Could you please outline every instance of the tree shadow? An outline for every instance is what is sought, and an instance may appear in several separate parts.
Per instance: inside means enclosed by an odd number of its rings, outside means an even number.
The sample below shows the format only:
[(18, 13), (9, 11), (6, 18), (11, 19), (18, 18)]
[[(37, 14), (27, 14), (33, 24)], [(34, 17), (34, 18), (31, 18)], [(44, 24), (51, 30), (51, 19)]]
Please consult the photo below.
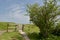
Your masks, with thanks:
[(39, 35), (39, 34), (34, 32), (32, 33), (28, 33), (28, 37), (32, 40), (40, 40)]

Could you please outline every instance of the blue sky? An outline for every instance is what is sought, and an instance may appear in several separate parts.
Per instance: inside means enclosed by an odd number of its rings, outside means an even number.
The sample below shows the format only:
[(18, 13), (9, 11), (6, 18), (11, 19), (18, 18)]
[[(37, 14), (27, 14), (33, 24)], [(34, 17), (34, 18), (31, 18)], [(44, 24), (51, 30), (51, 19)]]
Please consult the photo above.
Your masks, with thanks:
[(29, 4), (33, 4), (37, 2), (38, 3), (41, 5), (42, 5), (42, 0), (0, 0), (0, 22), (12, 22), (25, 24), (29, 23), (29, 16), (25, 16), (23, 15), (27, 13), (26, 10), (26, 5)]
[[(29, 16), (24, 16), (24, 14), (27, 14), (26, 9), (26, 5), (29, 4), (39, 3), (41, 6), (43, 4), (42, 0), (0, 0), (0, 22), (12, 22), (24, 24), (28, 24), (29, 22)], [(58, 4), (59, 4), (59, 3), (58, 2)]]

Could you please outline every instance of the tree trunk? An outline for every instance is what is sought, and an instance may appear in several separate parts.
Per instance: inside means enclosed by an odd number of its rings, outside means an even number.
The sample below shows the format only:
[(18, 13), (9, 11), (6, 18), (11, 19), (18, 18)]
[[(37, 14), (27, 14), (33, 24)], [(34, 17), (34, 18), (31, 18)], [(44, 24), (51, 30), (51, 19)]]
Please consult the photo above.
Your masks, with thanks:
[(49, 37), (48, 36), (48, 30), (46, 29), (40, 29), (40, 35), (45, 38)]

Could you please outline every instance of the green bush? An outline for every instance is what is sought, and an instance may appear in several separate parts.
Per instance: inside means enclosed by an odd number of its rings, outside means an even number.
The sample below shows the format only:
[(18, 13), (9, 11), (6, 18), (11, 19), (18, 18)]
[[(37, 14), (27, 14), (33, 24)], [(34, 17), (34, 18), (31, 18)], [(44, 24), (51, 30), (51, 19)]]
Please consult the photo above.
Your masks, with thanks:
[(25, 25), (24, 31), (25, 31), (30, 39), (31, 40), (60, 40), (60, 36), (56, 36), (56, 33), (55, 35), (51, 34), (52, 32), (53, 34), (53, 31), (57, 28), (53, 27), (49, 30), (51, 30), (51, 33), (50, 32), (49, 37), (45, 38), (40, 34), (42, 33), (39, 33), (39, 31), (37, 27), (32, 25)]

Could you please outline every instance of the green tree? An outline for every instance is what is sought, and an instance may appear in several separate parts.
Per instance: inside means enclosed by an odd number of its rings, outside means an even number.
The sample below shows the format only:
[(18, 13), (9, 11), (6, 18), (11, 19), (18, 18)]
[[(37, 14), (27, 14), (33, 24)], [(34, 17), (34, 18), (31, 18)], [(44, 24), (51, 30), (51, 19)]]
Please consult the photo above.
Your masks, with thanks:
[(57, 5), (56, 4), (56, 0), (50, 1), (49, 2), (46, 0), (44, 3), (44, 5), (40, 6), (38, 4), (28, 5), (27, 8), (27, 12), (28, 12), (30, 17), (30, 21), (31, 21), (36, 25), (39, 27), (41, 35), (44, 37), (48, 37), (49, 32), (51, 27), (54, 26), (56, 17), (59, 15), (60, 15), (60, 12)]
[(51, 31), (53, 31), (52, 34), (59, 36), (60, 36), (60, 23), (59, 21), (56, 25), (55, 29), (53, 30)]

